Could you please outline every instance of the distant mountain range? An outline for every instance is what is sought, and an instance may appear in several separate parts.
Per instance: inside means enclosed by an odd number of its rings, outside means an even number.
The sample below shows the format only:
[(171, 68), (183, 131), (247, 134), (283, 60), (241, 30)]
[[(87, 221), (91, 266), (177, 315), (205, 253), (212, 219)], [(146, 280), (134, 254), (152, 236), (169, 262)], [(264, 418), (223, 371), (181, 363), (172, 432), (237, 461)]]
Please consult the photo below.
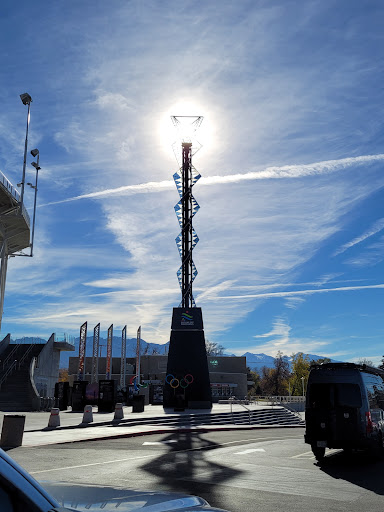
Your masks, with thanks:
[[(260, 373), (263, 366), (270, 368), (274, 368), (274, 357), (267, 355), (263, 353), (259, 354), (255, 354), (248, 352), (242, 355), (246, 357), (247, 366), (252, 370)], [(315, 360), (322, 359), (327, 356), (312, 355), (314, 354), (307, 354), (310, 361)], [(292, 358), (288, 356), (288, 361), (291, 366)], [(332, 362), (338, 362), (335, 360), (331, 359)]]
[[(260, 373), (263, 366), (270, 368), (274, 368), (274, 357), (262, 353), (258, 354), (247, 352), (241, 355), (246, 358), (246, 365), (252, 370)], [(169, 341), (165, 344), (148, 343), (142, 339), (141, 342), (141, 355), (146, 354), (150, 355), (155, 354), (164, 355), (168, 353)], [(60, 359), (60, 368), (68, 368), (69, 364), (69, 357), (77, 357), (79, 354), (79, 338), (75, 338), (75, 351), (69, 352), (61, 352)], [(126, 357), (131, 358), (136, 356), (136, 338), (131, 338), (126, 340)], [(112, 357), (121, 357), (121, 337), (114, 336), (112, 344)], [(102, 357), (106, 357), (106, 351), (107, 339), (100, 337), (99, 344), (99, 353)], [(87, 337), (86, 348), (86, 356), (92, 356), (93, 348), (93, 337)], [(40, 342), (47, 341), (40, 338), (23, 338), (23, 343), (34, 342)], [(317, 360), (326, 356), (308, 354), (309, 360)], [(228, 357), (235, 356), (235, 354), (224, 353), (223, 355)], [(291, 357), (287, 357), (290, 364), (291, 364)], [(336, 362), (336, 360), (331, 359), (332, 362)], [(14, 340), (17, 342), (22, 340)]]
[[(155, 354), (163, 355), (167, 354), (169, 343), (164, 344), (148, 343), (142, 339), (141, 342), (141, 355), (146, 354), (150, 355)], [(60, 361), (60, 368), (68, 368), (69, 362), (69, 357), (77, 357), (79, 354), (79, 338), (75, 338), (74, 342), (75, 344), (75, 351), (71, 352), (61, 352)], [(136, 348), (137, 342), (136, 338), (130, 338), (126, 340), (126, 357), (129, 358), (136, 357)], [(121, 357), (121, 347), (122, 343), (121, 336), (113, 336), (112, 345), (112, 357)], [(106, 357), (107, 338), (99, 338), (99, 355), (101, 351), (101, 357)], [(87, 337), (86, 348), (86, 356), (93, 356), (93, 337)]]

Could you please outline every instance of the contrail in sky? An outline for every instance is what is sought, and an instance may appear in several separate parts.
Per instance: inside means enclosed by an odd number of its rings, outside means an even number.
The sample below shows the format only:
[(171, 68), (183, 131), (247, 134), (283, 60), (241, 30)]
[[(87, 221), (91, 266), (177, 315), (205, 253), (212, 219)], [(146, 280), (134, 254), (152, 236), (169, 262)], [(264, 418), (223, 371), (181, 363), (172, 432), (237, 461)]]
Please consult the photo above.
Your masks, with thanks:
[[(344, 158), (345, 159), (323, 161), (310, 164), (292, 165), (268, 167), (260, 171), (219, 176), (203, 177), (199, 180), (199, 185), (208, 185), (232, 183), (236, 183), (249, 180), (270, 179), (288, 179), (327, 174), (347, 168), (353, 165), (362, 165), (367, 163), (384, 160), (384, 154), (378, 154)], [(85, 199), (100, 198), (115, 195), (130, 195), (142, 193), (156, 192), (173, 189), (174, 185), (173, 180), (156, 182), (150, 182), (134, 185), (130, 185), (107, 189), (102, 190), (76, 196), (40, 205), (40, 207)]]
[(335, 250), (334, 256), (335, 256), (344, 252), (355, 245), (360, 243), (370, 237), (376, 234), (384, 229), (384, 217), (375, 222), (373, 226), (361, 235), (355, 238), (351, 241), (347, 243), (342, 246), (336, 251)]
[(216, 297), (217, 300), (245, 299), (256, 298), (290, 297), (295, 296), (310, 295), (322, 293), (350, 291), (373, 289), (384, 289), (384, 284), (379, 284), (375, 285), (370, 285), (352, 286), (333, 288), (322, 288), (302, 290), (288, 291), (274, 292), (243, 295), (219, 296)]

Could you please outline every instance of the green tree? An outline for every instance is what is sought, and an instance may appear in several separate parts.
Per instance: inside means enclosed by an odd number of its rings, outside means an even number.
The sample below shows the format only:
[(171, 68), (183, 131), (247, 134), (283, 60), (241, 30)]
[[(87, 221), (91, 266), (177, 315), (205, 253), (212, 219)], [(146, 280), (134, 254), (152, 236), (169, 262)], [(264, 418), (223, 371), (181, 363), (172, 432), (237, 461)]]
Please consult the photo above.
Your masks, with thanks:
[(309, 374), (310, 364), (309, 357), (302, 352), (295, 353), (297, 354), (292, 354), (291, 359), (292, 374), (290, 380), (289, 380), (291, 395), (296, 396), (303, 395), (303, 378), (305, 383), (307, 383)]
[(247, 381), (251, 382), (252, 381), (253, 382), (252, 387), (248, 389), (248, 397), (261, 394), (260, 380), (260, 376), (257, 372), (252, 370), (248, 367), (247, 368)]
[(264, 395), (275, 395), (279, 396), (288, 394), (288, 387), (290, 372), (288, 358), (279, 350), (274, 360), (274, 368), (262, 367), (261, 372), (260, 386)]
[(68, 369), (66, 368), (60, 368), (59, 371), (59, 377), (58, 381), (61, 382), (67, 382), (68, 380)]

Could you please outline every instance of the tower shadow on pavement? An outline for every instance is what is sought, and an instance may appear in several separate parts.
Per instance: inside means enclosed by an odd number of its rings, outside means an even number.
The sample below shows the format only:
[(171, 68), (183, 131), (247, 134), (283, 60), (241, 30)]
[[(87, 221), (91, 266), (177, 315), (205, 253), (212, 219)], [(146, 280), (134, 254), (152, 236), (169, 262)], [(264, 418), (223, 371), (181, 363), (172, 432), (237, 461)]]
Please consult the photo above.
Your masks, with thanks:
[(161, 441), (170, 449), (156, 459), (142, 466), (141, 470), (148, 472), (152, 477), (156, 476), (158, 480), (157, 484), (163, 491), (178, 492), (200, 496), (217, 507), (226, 508), (224, 501), (220, 497), (219, 485), (239, 476), (242, 472), (235, 468), (209, 460), (209, 451), (222, 447), (221, 445), (203, 438), (202, 434), (193, 432), (176, 432), (164, 437)]

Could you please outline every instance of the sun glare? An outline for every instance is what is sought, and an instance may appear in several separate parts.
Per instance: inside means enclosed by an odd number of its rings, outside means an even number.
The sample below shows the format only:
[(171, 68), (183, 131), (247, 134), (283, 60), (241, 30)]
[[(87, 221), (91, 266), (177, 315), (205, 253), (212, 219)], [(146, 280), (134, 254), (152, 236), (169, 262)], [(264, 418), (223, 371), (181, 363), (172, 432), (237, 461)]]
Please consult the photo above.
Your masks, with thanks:
[[(188, 138), (195, 139), (206, 150), (211, 150), (212, 140), (212, 121), (207, 113), (207, 109), (195, 103), (187, 101), (180, 101), (171, 106), (167, 111), (163, 113), (159, 119), (158, 126), (158, 135), (161, 147), (168, 154), (173, 154), (172, 146), (178, 140), (181, 144), (182, 133)], [(196, 131), (191, 127), (193, 122), (199, 115), (204, 118), (200, 126)], [(178, 116), (180, 123), (177, 128), (172, 121), (171, 116)]]

